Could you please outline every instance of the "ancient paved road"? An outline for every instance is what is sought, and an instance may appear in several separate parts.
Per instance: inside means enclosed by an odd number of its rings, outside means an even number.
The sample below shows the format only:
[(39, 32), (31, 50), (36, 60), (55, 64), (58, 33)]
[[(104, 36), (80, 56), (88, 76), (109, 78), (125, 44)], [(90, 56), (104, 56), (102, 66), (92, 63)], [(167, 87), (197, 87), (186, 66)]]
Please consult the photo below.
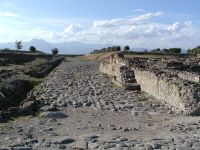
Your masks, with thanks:
[(85, 62), (74, 61), (70, 62), (64, 62), (51, 73), (46, 80), (34, 93), (38, 101), (42, 102), (45, 106), (41, 108), (41, 113), (35, 117), (23, 117), (6, 124), (1, 124), (5, 126), (0, 129), (0, 147), (8, 146), (14, 149), (56, 149), (70, 149), (74, 148), (79, 149), (111, 149), (115, 150), (122, 149), (150, 150), (154, 149), (192, 149), (197, 150), (200, 146), (200, 134), (198, 130), (200, 125), (200, 117), (194, 117), (177, 116), (166, 104), (160, 102), (142, 92), (126, 91), (117, 87), (111, 83), (110, 79), (98, 71), (98, 63), (94, 62)]
[[(49, 104), (61, 107), (71, 106), (76, 107), (82, 107), (92, 106), (101, 109), (105, 110), (120, 111), (144, 111), (165, 113), (169, 112), (169, 110), (164, 103), (162, 104), (156, 101), (152, 97), (148, 97), (147, 95), (139, 93), (139, 94), (133, 91), (126, 91), (123, 89), (118, 88), (112, 84), (110, 79), (98, 71), (98, 64), (94, 62), (67, 62), (62, 64), (62, 65), (58, 67), (57, 71), (49, 76), (47, 81), (43, 85), (43, 91), (44, 93), (39, 96), (37, 96), (39, 100), (49, 102)], [(153, 103), (150, 100), (154, 100)]]

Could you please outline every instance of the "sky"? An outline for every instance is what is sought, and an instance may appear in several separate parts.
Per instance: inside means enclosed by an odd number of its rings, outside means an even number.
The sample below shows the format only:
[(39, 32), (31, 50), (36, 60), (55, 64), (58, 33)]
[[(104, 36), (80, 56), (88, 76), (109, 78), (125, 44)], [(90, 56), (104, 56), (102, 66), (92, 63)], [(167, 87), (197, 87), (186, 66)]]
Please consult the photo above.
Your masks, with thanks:
[(199, 12), (200, 0), (0, 0), (0, 43), (9, 42), (13, 42), (17, 40), (28, 41), (34, 38), (41, 39), (54, 43), (67, 42), (75, 41), (94, 44), (128, 45), (134, 48), (140, 47), (147, 48), (167, 48), (171, 47), (192, 48), (200, 44), (200, 14)]

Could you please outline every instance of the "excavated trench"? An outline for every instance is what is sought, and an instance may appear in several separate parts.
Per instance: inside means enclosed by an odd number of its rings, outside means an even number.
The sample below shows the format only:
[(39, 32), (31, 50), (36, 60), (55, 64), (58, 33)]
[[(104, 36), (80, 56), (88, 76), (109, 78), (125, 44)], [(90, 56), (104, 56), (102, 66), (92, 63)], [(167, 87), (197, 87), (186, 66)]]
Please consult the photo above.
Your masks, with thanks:
[(100, 71), (113, 77), (113, 82), (118, 85), (125, 87), (127, 89), (138, 91), (141, 90), (153, 96), (157, 99), (164, 102), (173, 107), (184, 114), (195, 115), (199, 115), (200, 113), (200, 87), (198, 83), (192, 82), (179, 77), (180, 76), (173, 76), (166, 72), (161, 72), (157, 69), (153, 70), (148, 68), (131, 66), (127, 59), (123, 58), (120, 54), (114, 54), (100, 62)]
[[(30, 91), (33, 89), (43, 81), (45, 76), (46, 76), (59, 65), (60, 65), (64, 58), (62, 57), (41, 66), (37, 67), (37, 69), (33, 69), (26, 72), (26, 76), (27, 74), (28, 76), (17, 77), (13, 76), (10, 78), (0, 83), (0, 121), (3, 115), (3, 118), (7, 118), (12, 116), (32, 114), (35, 113), (37, 102), (36, 104), (35, 100)], [(28, 111), (29, 108), (33, 110)], [(26, 110), (24, 112), (24, 106)]]
[(29, 80), (12, 80), (14, 81), (10, 81), (3, 83), (0, 84), (0, 92), (1, 90), (0, 97), (0, 101), (1, 105), (0, 106), (0, 110), (5, 111), (7, 111), (9, 107), (18, 107), (22, 101), (22, 100), (26, 99), (28, 91), (29, 93), (31, 89), (33, 89), (34, 86), (33, 85)]

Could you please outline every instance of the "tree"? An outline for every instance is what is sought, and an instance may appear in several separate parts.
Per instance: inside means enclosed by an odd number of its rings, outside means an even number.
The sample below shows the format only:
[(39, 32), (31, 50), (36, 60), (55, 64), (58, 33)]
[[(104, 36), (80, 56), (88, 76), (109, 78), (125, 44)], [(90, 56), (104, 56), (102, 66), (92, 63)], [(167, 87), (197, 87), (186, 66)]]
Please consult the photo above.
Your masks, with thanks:
[(181, 48), (169, 48), (168, 51), (169, 49), (169, 53), (176, 53), (180, 54), (181, 52)]
[(194, 48), (189, 50), (188, 51), (189, 54), (199, 54), (200, 52), (200, 46), (198, 46)]
[(22, 41), (16, 41), (15, 44), (17, 49), (20, 50), (21, 50), (23, 46), (22, 45)]
[(160, 53), (161, 52), (160, 48), (157, 48), (151, 51), (153, 53)]
[(148, 53), (148, 50), (144, 50), (144, 53)]
[(192, 50), (190, 49), (188, 49), (187, 52), (187, 54), (192, 54)]
[(124, 48), (124, 51), (129, 51), (130, 49), (128, 45), (127, 44)]
[(29, 50), (31, 51), (29, 52), (35, 53), (36, 52), (36, 48), (34, 46), (30, 46)]
[(116, 46), (116, 51), (121, 51), (121, 47), (120, 46)]
[(161, 53), (166, 53), (164, 54), (169, 53), (169, 50), (165, 48), (163, 49), (162, 49)]
[(52, 53), (53, 55), (57, 55), (59, 51), (58, 52), (58, 48), (54, 48), (53, 50), (52, 48)]

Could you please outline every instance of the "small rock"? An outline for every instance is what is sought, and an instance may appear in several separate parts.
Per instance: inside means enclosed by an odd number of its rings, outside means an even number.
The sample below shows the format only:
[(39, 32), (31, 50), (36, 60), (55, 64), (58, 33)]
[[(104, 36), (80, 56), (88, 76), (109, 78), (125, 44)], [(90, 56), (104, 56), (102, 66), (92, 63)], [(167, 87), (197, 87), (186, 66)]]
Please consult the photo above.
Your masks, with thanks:
[(67, 136), (68, 137), (64, 137), (58, 140), (57, 143), (60, 144), (69, 144), (74, 142), (75, 140)]
[(80, 140), (76, 142), (73, 148), (76, 149), (76, 148), (81, 149), (87, 149), (87, 141), (81, 140)]
[(193, 143), (192, 147), (195, 148), (200, 148), (200, 142), (196, 142), (198, 143)]
[(123, 128), (123, 132), (125, 132), (129, 131), (129, 128), (125, 127)]
[(66, 146), (61, 144), (60, 144), (56, 147), (59, 149), (66, 149)]
[(99, 147), (99, 144), (97, 143), (89, 143), (88, 146), (89, 149), (95, 149)]
[(44, 118), (64, 118), (68, 117), (66, 114), (61, 111), (58, 111), (54, 112), (45, 112), (41, 113), (41, 115), (40, 116)]
[(115, 140), (121, 142), (128, 141), (128, 139), (126, 138), (120, 137)]
[(145, 145), (145, 150), (153, 150), (155, 149), (151, 146), (153, 145), (148, 144)]
[(48, 127), (50, 128), (45, 128), (41, 131), (53, 131), (55, 129), (52, 127)]
[(31, 111), (35, 111), (37, 107), (37, 102), (35, 101), (29, 101), (25, 102), (22, 106), (22, 108), (25, 110)]
[(44, 141), (46, 142), (42, 143), (42, 146), (46, 147), (50, 147), (51, 146), (51, 142), (49, 141)]
[(59, 111), (59, 109), (54, 106), (49, 106), (47, 105), (42, 107), (41, 106), (40, 111), (44, 112), (49, 111)]
[(14, 148), (14, 150), (32, 150), (32, 148), (30, 147), (18, 147)]
[(28, 144), (33, 144), (38, 143), (38, 140), (36, 139), (30, 139), (25, 142)]
[(161, 147), (160, 141), (155, 141), (151, 143), (153, 144), (152, 145), (154, 149), (160, 149)]

